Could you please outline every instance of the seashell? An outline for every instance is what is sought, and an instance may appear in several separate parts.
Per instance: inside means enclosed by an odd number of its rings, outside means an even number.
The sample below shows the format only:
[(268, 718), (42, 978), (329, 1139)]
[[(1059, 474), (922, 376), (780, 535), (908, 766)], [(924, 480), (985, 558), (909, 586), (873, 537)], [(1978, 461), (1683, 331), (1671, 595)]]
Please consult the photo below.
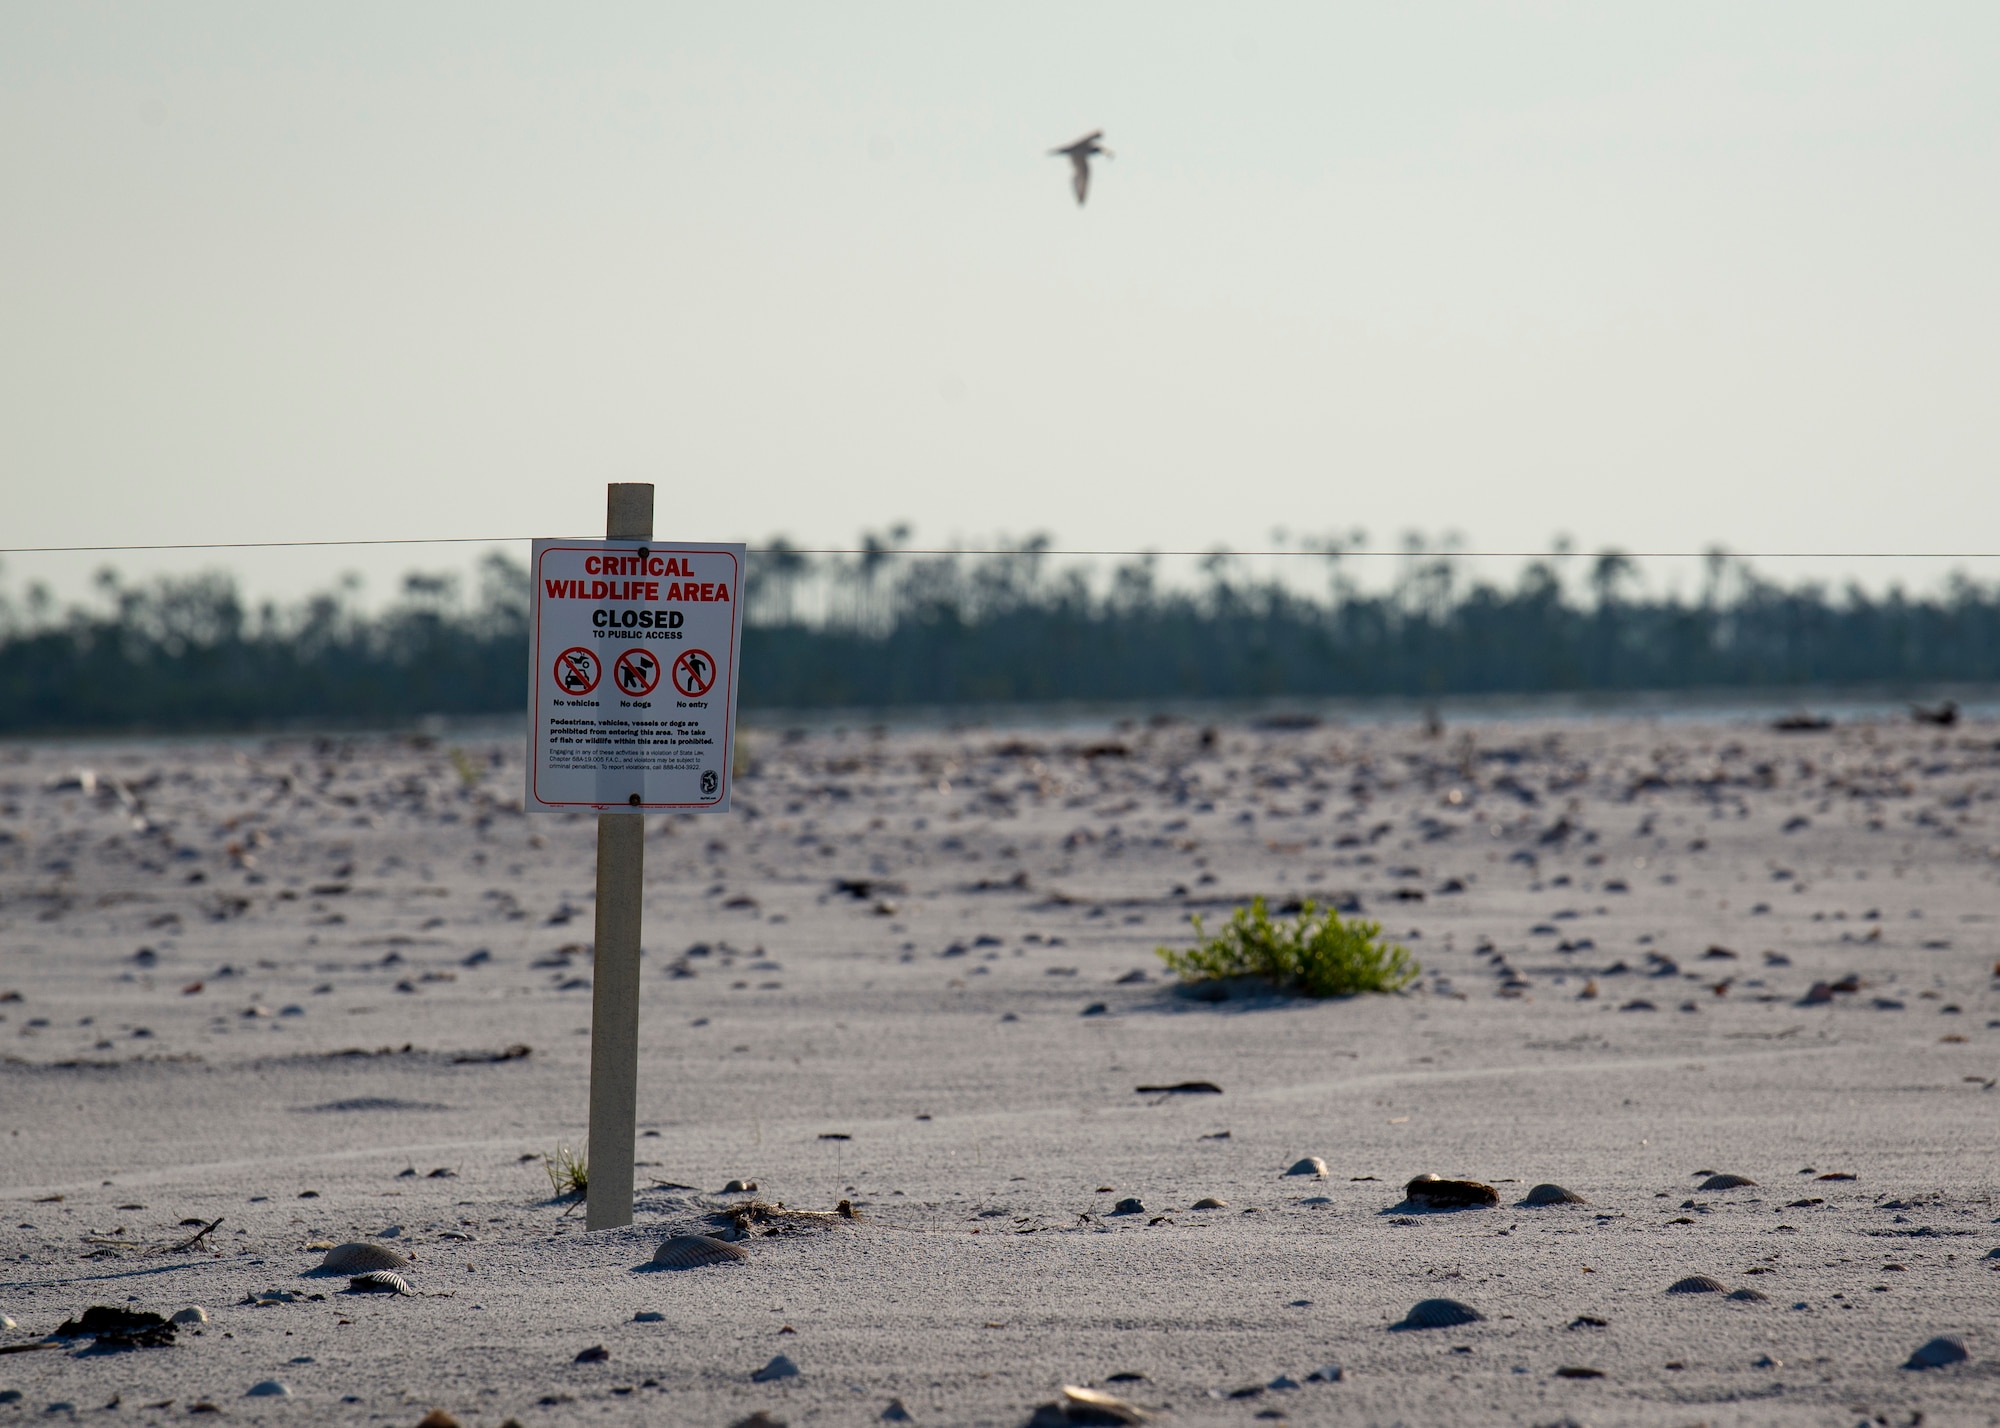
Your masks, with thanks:
[(1567, 1379), (1597, 1379), (1606, 1377), (1604, 1371), (1593, 1367), (1579, 1366), (1566, 1366), (1555, 1369), (1555, 1376)]
[(1145, 1213), (1145, 1209), (1141, 1200), (1135, 1197), (1129, 1197), (1118, 1200), (1110, 1213), (1114, 1215), (1133, 1215)]
[(882, 1421), (897, 1422), (906, 1422), (913, 1421), (913, 1416), (907, 1409), (900, 1398), (892, 1398), (887, 1406), (879, 1416)]
[[(1193, 1203), (1190, 1208), (1196, 1210), (1227, 1208), (1227, 1202), (1214, 1196), (1206, 1196)], [(2000, 1251), (1996, 1251), (1995, 1255), (2000, 1257)]]
[(1297, 1161), (1284, 1173), (1288, 1176), (1310, 1175), (1322, 1179), (1327, 1176), (1328, 1170), (1325, 1161), (1316, 1156), (1308, 1156)]
[(1307, 1378), (1307, 1383), (1318, 1382), (1341, 1382), (1344, 1377), (1344, 1369), (1338, 1364), (1329, 1364), (1310, 1373)]
[(722, 1193), (728, 1194), (741, 1193), (754, 1193), (758, 1188), (757, 1182), (741, 1179), (732, 1179), (723, 1188)]
[(1409, 1202), (1434, 1208), (1460, 1208), (1493, 1206), (1498, 1204), (1498, 1192), (1494, 1187), (1475, 1181), (1442, 1179), (1432, 1174), (1425, 1174), (1412, 1179), (1406, 1186), (1406, 1197)]
[(459, 1420), (441, 1408), (433, 1408), (416, 1424), (416, 1428), (461, 1428)]
[(651, 1323), (664, 1322), (666, 1318), (663, 1312), (642, 1310), (635, 1313), (633, 1322), (644, 1323)]
[(1727, 1297), (1732, 1300), (1747, 1302), (1768, 1302), (1768, 1296), (1759, 1291), (1747, 1287), (1735, 1290), (1729, 1293)]
[(1920, 1370), (1941, 1367), (1966, 1360), (1969, 1356), (1962, 1339), (1955, 1335), (1944, 1335), (1933, 1338), (1917, 1349), (1903, 1365), (1905, 1369)]
[(758, 1410), (730, 1424), (728, 1428), (787, 1428), (787, 1421), (775, 1418), (762, 1410)]
[(1701, 1191), (1713, 1191), (1744, 1187), (1753, 1187), (1758, 1184), (1754, 1180), (1744, 1176), (1727, 1173), (1711, 1175), (1696, 1188)]
[(607, 1362), (610, 1356), (607, 1349), (602, 1345), (595, 1345), (587, 1348), (579, 1352), (572, 1362), (579, 1363)]
[(1528, 1206), (1541, 1207), (1569, 1204), (1588, 1204), (1587, 1199), (1556, 1184), (1545, 1183), (1536, 1185), (1529, 1190), (1521, 1203)]
[(1666, 1292), (1670, 1294), (1705, 1294), (1712, 1293), (1725, 1294), (1729, 1291), (1726, 1285), (1710, 1276), (1696, 1275), (1683, 1278), (1670, 1285)]
[(799, 1375), (800, 1371), (795, 1363), (786, 1356), (781, 1354), (775, 1356), (763, 1367), (750, 1374), (751, 1381), (761, 1383), (774, 1381)]
[(747, 1251), (734, 1244), (707, 1235), (682, 1235), (666, 1239), (657, 1249), (651, 1262), (654, 1267), (679, 1270), (711, 1265), (745, 1261), (750, 1257)]
[(1134, 1405), (1100, 1390), (1065, 1384), (1059, 1388), (1060, 1398), (1057, 1405), (1068, 1423), (1133, 1425), (1147, 1422), (1147, 1416)]
[(1983, 1258), (1991, 1260), (2000, 1260), (2000, 1247), (1996, 1247), (1988, 1252)]
[(1428, 1329), (1454, 1327), (1483, 1320), (1484, 1316), (1470, 1306), (1448, 1298), (1421, 1300), (1410, 1309), (1403, 1320), (1389, 1327), (1399, 1330)]
[(350, 1242), (336, 1246), (329, 1250), (315, 1272), (330, 1274), (358, 1275), (376, 1271), (394, 1271), (409, 1267), (411, 1262), (400, 1254), (379, 1244), (364, 1242)]
[(246, 1396), (263, 1397), (291, 1397), (291, 1390), (283, 1383), (274, 1379), (268, 1379), (256, 1383), (246, 1391)]
[(350, 1277), (348, 1293), (388, 1293), (405, 1296), (414, 1294), (403, 1277), (391, 1271), (379, 1270)]
[(204, 1308), (200, 1306), (189, 1306), (178, 1311), (171, 1316), (171, 1322), (178, 1324), (201, 1324), (209, 1321), (209, 1316)]

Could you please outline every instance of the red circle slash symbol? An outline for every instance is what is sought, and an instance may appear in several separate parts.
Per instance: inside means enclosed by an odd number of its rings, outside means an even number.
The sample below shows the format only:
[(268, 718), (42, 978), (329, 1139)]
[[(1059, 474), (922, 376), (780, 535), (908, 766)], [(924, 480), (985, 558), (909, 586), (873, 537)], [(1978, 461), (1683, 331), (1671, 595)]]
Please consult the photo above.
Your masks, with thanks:
[(557, 658), (554, 667), (554, 677), (558, 689), (566, 695), (579, 696), (590, 694), (598, 685), (602, 672), (601, 662), (593, 651), (582, 647), (573, 647), (563, 651)]
[(714, 686), (717, 672), (715, 661), (705, 650), (690, 649), (681, 653), (672, 666), (672, 676), (675, 687), (685, 698), (700, 698)]
[(661, 667), (655, 655), (645, 649), (635, 647), (624, 651), (615, 659), (613, 668), (614, 678), (621, 692), (632, 697), (643, 697), (651, 693), (660, 681)]

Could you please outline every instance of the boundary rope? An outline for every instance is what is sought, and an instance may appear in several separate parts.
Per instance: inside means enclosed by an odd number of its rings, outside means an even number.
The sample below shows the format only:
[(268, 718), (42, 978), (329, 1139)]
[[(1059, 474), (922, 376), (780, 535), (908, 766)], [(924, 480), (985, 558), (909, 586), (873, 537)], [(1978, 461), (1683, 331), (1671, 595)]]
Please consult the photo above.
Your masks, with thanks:
[[(1739, 560), (2000, 560), (2000, 552), (1958, 551), (1627, 551), (1345, 550), (1335, 553), (1312, 549), (1244, 550), (1217, 548), (1194, 550), (1166, 549), (1044, 549), (956, 547), (940, 548), (750, 547), (750, 555), (853, 556), (1022, 556), (1083, 558), (1188, 557), (1264, 557), (1347, 559), (1447, 557), (1469, 559), (1589, 559), (1599, 554), (1615, 554), (1628, 559), (1700, 559), (1718, 556)], [(0, 547), (0, 555), (400, 546), (416, 545), (525, 543), (538, 537), (514, 536), (395, 538)]]

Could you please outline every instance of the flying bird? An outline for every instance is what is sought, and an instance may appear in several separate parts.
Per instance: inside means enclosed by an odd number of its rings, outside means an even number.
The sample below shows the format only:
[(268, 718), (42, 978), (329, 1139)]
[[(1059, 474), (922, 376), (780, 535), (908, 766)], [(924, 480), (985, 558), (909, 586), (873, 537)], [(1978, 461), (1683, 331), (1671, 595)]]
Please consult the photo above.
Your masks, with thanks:
[(1079, 206), (1085, 203), (1090, 181), (1090, 157), (1101, 153), (1107, 158), (1116, 157), (1100, 144), (1104, 132), (1098, 129), (1067, 146), (1049, 151), (1051, 156), (1061, 155), (1069, 157), (1073, 170), (1072, 186)]

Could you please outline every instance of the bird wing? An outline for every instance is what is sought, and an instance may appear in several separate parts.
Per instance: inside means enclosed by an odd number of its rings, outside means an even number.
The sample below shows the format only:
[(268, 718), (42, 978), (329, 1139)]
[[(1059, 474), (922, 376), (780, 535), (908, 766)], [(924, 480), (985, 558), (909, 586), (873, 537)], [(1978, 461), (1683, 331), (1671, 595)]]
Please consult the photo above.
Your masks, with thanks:
[(1077, 202), (1080, 206), (1085, 203), (1090, 180), (1090, 169), (1087, 157), (1083, 153), (1071, 154), (1073, 169), (1073, 189)]
[(1100, 129), (1082, 137), (1070, 145), (1050, 150), (1051, 155), (1065, 155), (1075, 158), (1080, 152), (1086, 154), (1091, 151), (1091, 146), (1103, 137), (1104, 131)]

